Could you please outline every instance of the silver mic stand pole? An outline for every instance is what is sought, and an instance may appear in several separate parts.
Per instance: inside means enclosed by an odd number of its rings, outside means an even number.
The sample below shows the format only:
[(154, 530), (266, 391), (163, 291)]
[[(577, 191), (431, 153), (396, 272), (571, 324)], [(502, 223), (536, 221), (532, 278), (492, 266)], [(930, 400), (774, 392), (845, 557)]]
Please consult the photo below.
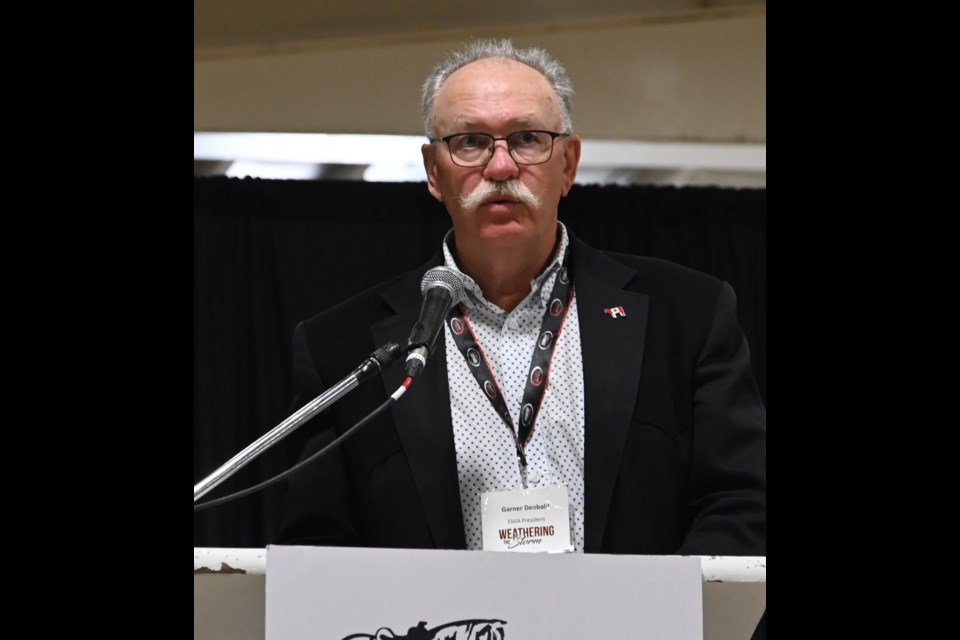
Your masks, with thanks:
[(304, 423), (331, 405), (359, 385), (359, 383), (379, 373), (402, 354), (397, 342), (390, 342), (378, 349), (354, 371), (342, 380), (305, 405), (273, 429), (251, 444), (197, 484), (194, 489), (194, 502), (200, 498)]

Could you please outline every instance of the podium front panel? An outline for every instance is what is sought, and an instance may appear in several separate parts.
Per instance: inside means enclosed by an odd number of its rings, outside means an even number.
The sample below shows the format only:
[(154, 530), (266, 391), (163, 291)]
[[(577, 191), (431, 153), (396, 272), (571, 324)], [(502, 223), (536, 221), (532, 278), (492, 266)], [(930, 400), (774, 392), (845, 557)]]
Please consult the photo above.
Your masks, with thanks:
[(489, 640), (589, 638), (611, 637), (636, 639), (703, 640), (703, 580), (700, 557), (503, 553), (467, 551), (406, 550), (271, 546), (267, 550), (266, 609), (266, 640), (458, 639)]

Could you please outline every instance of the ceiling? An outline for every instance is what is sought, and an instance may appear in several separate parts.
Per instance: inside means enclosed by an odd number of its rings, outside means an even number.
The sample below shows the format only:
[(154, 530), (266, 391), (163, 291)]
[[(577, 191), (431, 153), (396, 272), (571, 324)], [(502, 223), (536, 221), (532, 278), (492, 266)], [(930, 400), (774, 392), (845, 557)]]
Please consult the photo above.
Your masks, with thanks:
[[(698, 156), (707, 144), (721, 150), (739, 144), (755, 155), (762, 151), (762, 164), (732, 169), (721, 161), (714, 169), (638, 160), (604, 168), (619, 182), (711, 183), (756, 186), (765, 185), (765, 0), (490, 0), (480, 4), (452, 3), (441, 0), (354, 0), (347, 2), (296, 0), (194, 0), (195, 173), (222, 171), (237, 158), (196, 158), (196, 134), (208, 132), (423, 135), (417, 112), (419, 85), (429, 68), (460, 43), (478, 37), (512, 37), (519, 46), (543, 46), (566, 65), (575, 84), (575, 126), (588, 147), (590, 140), (648, 146), (635, 147), (648, 154), (651, 145), (691, 145), (681, 155)], [(316, 176), (348, 177), (362, 175), (362, 165), (334, 171), (326, 163)]]
[(210, 55), (230, 49), (261, 49), (295, 43), (314, 43), (355, 38), (421, 38), (444, 33), (468, 30), (473, 31), (506, 27), (521, 29), (525, 27), (543, 28), (643, 20), (701, 20), (720, 19), (732, 12), (765, 10), (765, 0), (526, 0), (488, 0), (482, 3), (453, 3), (446, 0), (335, 0), (194, 0), (195, 54)]

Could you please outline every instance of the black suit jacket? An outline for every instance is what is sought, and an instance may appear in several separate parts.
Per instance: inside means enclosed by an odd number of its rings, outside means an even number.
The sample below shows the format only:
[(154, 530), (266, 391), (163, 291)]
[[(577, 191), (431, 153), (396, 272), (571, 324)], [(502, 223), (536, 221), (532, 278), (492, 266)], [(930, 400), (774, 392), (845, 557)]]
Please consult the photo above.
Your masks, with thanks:
[[(748, 346), (738, 323), (733, 288), (717, 279), (659, 259), (611, 254), (593, 249), (571, 234), (571, 262), (579, 317), (585, 384), (585, 551), (607, 553), (726, 555), (765, 555), (765, 412), (751, 371)], [(465, 545), (450, 409), (444, 341), (441, 336), (425, 368), (403, 397), (344, 443), (290, 478), (275, 543), (461, 550)], [(403, 346), (420, 313), (422, 274), (442, 261), (439, 253), (426, 266), (373, 288), (297, 326), (294, 337), (294, 361), (299, 390), (295, 404), (299, 407), (348, 374), (371, 352), (392, 340)], [(302, 428), (316, 431), (303, 456), (316, 451), (383, 403), (404, 379), (403, 366), (395, 363), (378, 379), (366, 382)], [(622, 306), (626, 316), (614, 318), (603, 309)]]

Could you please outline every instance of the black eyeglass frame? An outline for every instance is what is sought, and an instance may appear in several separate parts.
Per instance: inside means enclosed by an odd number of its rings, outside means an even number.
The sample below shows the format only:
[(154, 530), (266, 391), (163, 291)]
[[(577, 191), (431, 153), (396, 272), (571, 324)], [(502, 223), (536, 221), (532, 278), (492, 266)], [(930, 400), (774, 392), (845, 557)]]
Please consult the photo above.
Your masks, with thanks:
[[(446, 143), (451, 160), (455, 165), (466, 168), (477, 168), (486, 166), (493, 157), (496, 149), (496, 141), (503, 140), (507, 143), (507, 149), (510, 156), (517, 165), (534, 166), (548, 162), (552, 157), (555, 140), (559, 137), (569, 137), (572, 133), (563, 133), (544, 130), (520, 130), (503, 137), (496, 137), (490, 134), (482, 132), (464, 132), (451, 134), (440, 138), (427, 138), (430, 143), (442, 142)], [(487, 160), (480, 164), (468, 165), (461, 165), (456, 159), (449, 144), (450, 139), (465, 135), (472, 135), (488, 137), (492, 139)], [(514, 149), (510, 145), (507, 139), (525, 133), (538, 133), (550, 135), (551, 139), (550, 152), (544, 160), (532, 163), (518, 160), (513, 153)]]

